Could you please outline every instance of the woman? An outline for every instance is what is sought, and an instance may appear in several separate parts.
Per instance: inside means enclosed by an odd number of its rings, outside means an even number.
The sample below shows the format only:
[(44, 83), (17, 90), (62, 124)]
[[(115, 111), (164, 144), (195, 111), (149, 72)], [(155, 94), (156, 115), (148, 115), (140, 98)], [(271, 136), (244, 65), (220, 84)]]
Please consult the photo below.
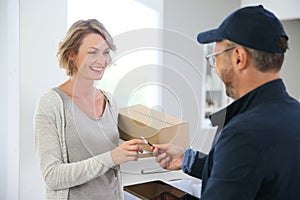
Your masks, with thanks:
[(129, 161), (137, 160), (139, 153), (143, 151), (141, 145), (146, 143), (138, 139), (125, 142), (118, 146), (117, 110), (111, 95), (94, 87), (94, 81), (101, 79), (106, 67), (111, 63), (110, 50), (116, 50), (112, 38), (103, 25), (95, 19), (78, 21), (71, 26), (67, 33), (65, 38), (60, 44), (57, 55), (61, 66), (70, 78), (61, 85), (50, 90), (41, 97), (37, 105), (34, 118), (36, 147), (42, 173), (46, 183), (46, 199), (86, 200), (91, 199), (123, 199), (123, 195), (120, 177), (119, 164)]

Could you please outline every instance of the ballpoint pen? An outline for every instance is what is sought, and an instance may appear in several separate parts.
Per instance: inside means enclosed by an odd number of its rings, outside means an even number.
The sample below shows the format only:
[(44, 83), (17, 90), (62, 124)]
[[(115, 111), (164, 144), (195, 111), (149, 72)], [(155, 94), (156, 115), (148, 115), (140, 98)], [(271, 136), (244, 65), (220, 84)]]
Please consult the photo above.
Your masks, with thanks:
[(141, 140), (142, 138), (145, 142), (146, 143), (150, 146), (153, 147), (153, 145), (147, 140), (142, 136), (141, 135)]

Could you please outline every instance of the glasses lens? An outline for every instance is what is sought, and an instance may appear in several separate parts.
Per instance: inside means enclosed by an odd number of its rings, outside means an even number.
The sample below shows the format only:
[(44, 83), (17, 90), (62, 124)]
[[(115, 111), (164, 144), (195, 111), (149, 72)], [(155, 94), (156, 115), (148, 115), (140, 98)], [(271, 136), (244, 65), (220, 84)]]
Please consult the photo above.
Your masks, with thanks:
[(215, 67), (215, 56), (211, 55), (213, 56), (210, 56), (206, 57), (207, 59), (208, 64), (212, 67)]
[(211, 64), (214, 68), (216, 65), (216, 57), (215, 56), (211, 56), (211, 60), (210, 58), (211, 62)]

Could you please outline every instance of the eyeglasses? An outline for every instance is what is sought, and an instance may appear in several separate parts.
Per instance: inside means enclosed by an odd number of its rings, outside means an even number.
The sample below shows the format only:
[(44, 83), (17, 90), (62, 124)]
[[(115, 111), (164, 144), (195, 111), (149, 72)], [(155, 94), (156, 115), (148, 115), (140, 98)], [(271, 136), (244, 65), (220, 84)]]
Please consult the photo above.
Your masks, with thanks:
[(234, 49), (235, 47), (236, 49), (236, 46), (232, 46), (234, 47), (231, 47), (227, 49), (221, 51), (215, 52), (212, 53), (205, 56), (206, 59), (209, 65), (213, 68), (217, 67), (216, 66), (216, 56), (226, 52)]

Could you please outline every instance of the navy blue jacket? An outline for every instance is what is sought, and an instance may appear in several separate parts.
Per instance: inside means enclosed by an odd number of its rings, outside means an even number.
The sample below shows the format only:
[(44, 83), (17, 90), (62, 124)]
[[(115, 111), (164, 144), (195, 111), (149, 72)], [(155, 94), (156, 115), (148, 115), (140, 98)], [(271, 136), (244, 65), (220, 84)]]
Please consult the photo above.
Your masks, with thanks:
[(264, 199), (277, 200), (300, 200), (300, 103), (288, 95), (281, 79), (278, 79), (265, 84), (247, 94), (234, 102), (225, 109), (212, 115), (211, 118), (213, 125), (218, 125), (220, 130), (220, 134), (216, 143), (207, 156), (190, 148), (185, 151), (183, 166), (183, 171), (191, 175), (202, 179), (202, 192), (201, 199), (206, 200), (248, 200), (255, 199), (260, 200)]

